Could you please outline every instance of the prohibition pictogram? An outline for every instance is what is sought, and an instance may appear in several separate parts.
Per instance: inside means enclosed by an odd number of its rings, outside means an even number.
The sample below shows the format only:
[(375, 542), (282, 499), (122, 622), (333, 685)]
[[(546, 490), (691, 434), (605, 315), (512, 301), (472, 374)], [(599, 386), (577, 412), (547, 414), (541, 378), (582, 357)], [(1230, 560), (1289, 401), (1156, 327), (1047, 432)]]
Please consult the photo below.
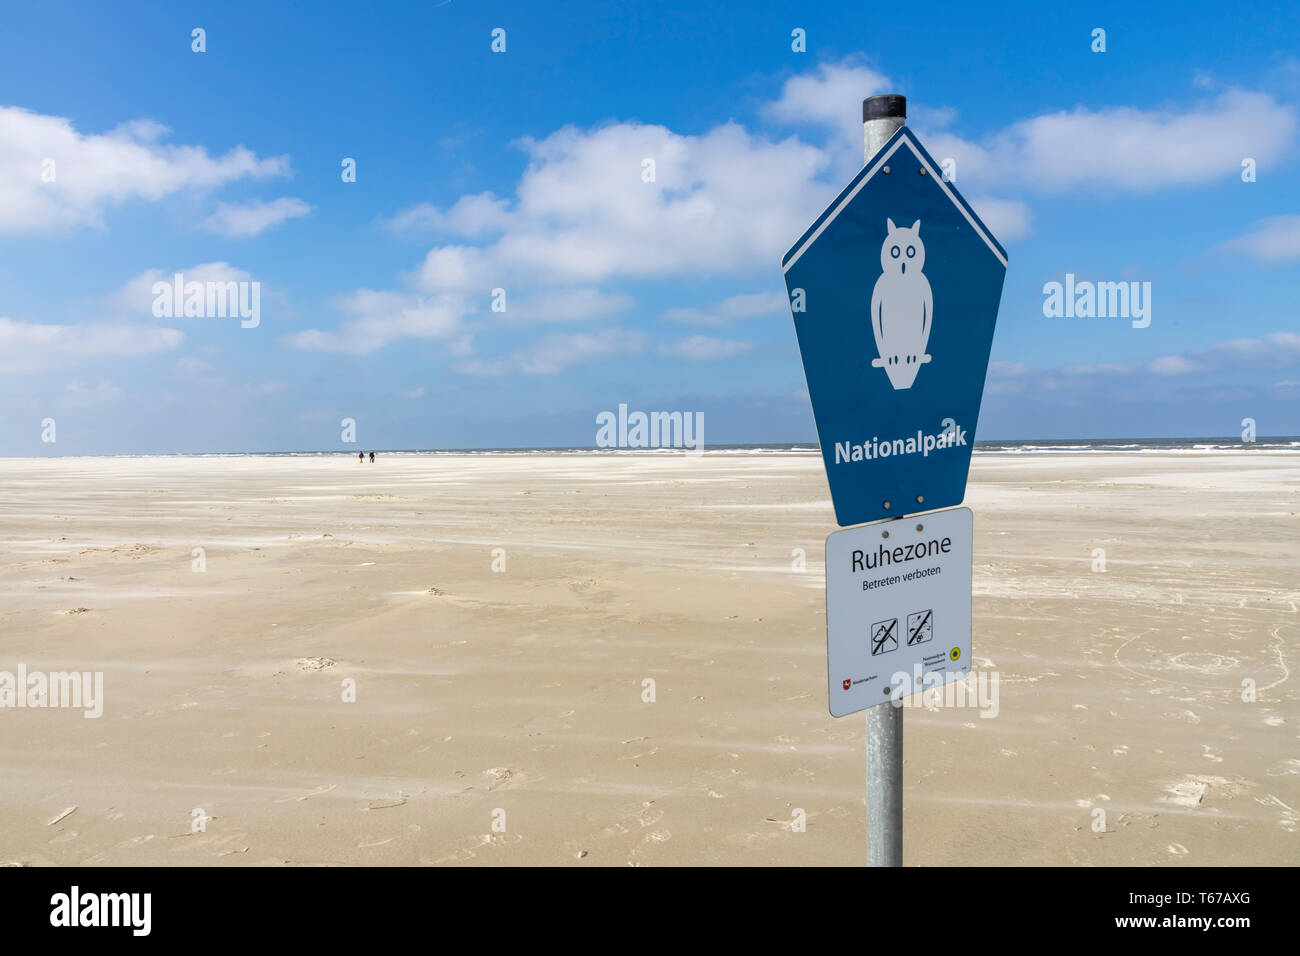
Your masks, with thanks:
[(871, 628), (871, 655), (876, 656), (894, 650), (898, 647), (897, 626), (899, 619), (895, 618), (874, 623)]
[(907, 645), (910, 646), (930, 641), (933, 636), (933, 620), (932, 609), (909, 614), (907, 618)]

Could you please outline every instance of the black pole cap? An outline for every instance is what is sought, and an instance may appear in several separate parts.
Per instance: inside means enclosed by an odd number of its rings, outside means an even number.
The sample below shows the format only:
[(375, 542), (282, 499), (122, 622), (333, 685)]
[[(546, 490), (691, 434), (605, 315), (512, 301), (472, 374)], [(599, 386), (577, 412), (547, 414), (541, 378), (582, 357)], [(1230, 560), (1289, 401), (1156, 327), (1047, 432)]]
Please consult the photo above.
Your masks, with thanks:
[(898, 94), (883, 94), (869, 97), (863, 100), (863, 123), (874, 119), (891, 118), (906, 119), (906, 97)]

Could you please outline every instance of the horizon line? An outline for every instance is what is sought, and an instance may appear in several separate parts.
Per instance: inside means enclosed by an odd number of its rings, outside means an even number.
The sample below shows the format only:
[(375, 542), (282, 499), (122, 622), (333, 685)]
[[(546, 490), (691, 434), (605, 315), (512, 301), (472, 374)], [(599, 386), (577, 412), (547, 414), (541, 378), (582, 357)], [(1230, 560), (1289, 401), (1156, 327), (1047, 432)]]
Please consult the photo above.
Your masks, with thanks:
[[(316, 456), (366, 454), (434, 454), (557, 452), (653, 453), (673, 452), (700, 453), (694, 447), (676, 446), (610, 447), (587, 445), (558, 444), (525, 446), (479, 446), (414, 448), (298, 449), (246, 451), (192, 451), (17, 455), (0, 455), (0, 460), (17, 460), (43, 458), (190, 457), (206, 456), (215, 457), (312, 455)], [(1161, 442), (1202, 442), (1225, 443), (1245, 448), (1262, 443), (1291, 442), (1300, 444), (1300, 435), (1262, 435), (1249, 442), (1237, 436), (1205, 436), (1081, 438), (1040, 438), (976, 439), (972, 447), (1015, 444), (1026, 445), (1133, 444)], [(772, 448), (789, 451), (806, 448), (810, 451), (820, 451), (819, 442), (813, 440), (790, 442), (741, 442), (704, 444), (701, 450), (738, 450)]]

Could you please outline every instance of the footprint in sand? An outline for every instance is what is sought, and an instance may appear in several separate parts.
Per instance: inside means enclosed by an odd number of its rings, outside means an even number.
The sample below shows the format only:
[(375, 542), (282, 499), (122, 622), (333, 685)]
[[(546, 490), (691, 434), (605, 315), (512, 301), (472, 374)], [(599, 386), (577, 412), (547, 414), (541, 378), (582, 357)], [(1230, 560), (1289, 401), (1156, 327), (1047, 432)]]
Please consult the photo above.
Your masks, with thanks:
[(1165, 786), (1166, 796), (1157, 799), (1161, 802), (1170, 803), (1178, 806), (1195, 807), (1202, 805), (1208, 795), (1212, 793), (1220, 798), (1230, 798), (1241, 794), (1252, 787), (1252, 783), (1243, 779), (1197, 774), (1188, 774), (1181, 780)]
[(476, 849), (481, 849), (485, 847), (509, 847), (522, 842), (524, 838), (518, 834), (482, 834), (465, 840), (465, 845), (436, 860), (426, 860), (421, 857), (420, 864), (460, 864), (477, 856)]
[(769, 832), (753, 832), (732, 834), (725, 837), (727, 843), (747, 849), (759, 849), (771, 845), (773, 841), (781, 838), (781, 833), (776, 831)]
[(156, 835), (152, 834), (143, 834), (128, 839), (118, 844), (117, 847), (123, 849), (128, 849), (137, 847), (156, 839)]
[(1168, 660), (1169, 665), (1175, 669), (1184, 670), (1205, 674), (1222, 674), (1233, 670), (1241, 664), (1237, 658), (1230, 657), (1209, 652), (1185, 652), (1171, 656)]
[(397, 808), (406, 805), (408, 799), (407, 794), (400, 792), (393, 798), (384, 798), (376, 801), (372, 801), (367, 805), (359, 809), (363, 811), (372, 811)]
[(295, 796), (293, 795), (272, 801), (277, 804), (293, 802), (301, 802), (316, 796), (325, 794), (337, 789), (338, 784), (330, 784), (328, 785), (321, 785), (307, 793)]
[(466, 848), (461, 848), (446, 856), (430, 860), (426, 858), (422, 857), (420, 861), (421, 865), (435, 865), (464, 862), (477, 856), (473, 850)]
[(631, 833), (652, 826), (660, 821), (664, 815), (664, 811), (654, 807), (651, 800), (642, 803), (627, 805), (620, 809), (620, 816), (613, 822), (601, 828), (598, 835), (606, 838)]
[(483, 773), (492, 779), (488, 786), (489, 791), (508, 784), (515, 775), (515, 772), (507, 768), (490, 768)]
[(1277, 822), (1286, 832), (1293, 833), (1300, 829), (1300, 815), (1292, 807), (1285, 803), (1274, 795), (1270, 793), (1263, 797), (1255, 797), (1256, 802), (1271, 809), (1277, 808), (1282, 810)]
[(1159, 798), (1161, 802), (1169, 803), (1180, 806), (1195, 807), (1201, 804), (1208, 790), (1208, 784), (1192, 778), (1166, 786), (1166, 796)]
[(1109, 802), (1111, 798), (1107, 794), (1101, 793), (1091, 799), (1087, 798), (1078, 799), (1074, 802), (1079, 808), (1089, 809), (1095, 807), (1100, 802)]

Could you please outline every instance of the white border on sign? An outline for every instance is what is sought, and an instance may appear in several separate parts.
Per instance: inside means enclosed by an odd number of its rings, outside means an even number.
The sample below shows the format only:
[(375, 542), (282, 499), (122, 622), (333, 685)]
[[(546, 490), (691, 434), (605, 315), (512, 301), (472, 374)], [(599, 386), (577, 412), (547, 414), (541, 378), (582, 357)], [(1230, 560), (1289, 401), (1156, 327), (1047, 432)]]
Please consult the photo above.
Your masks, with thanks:
[(783, 267), (783, 274), (789, 271), (803, 254), (884, 164), (905, 143), (918, 161), (926, 168), (928, 173), (942, 189), (947, 197), (976, 231), (1005, 269), (1009, 261), (997, 247), (988, 234), (971, 214), (963, 202), (957, 199), (948, 185), (920, 153), (908, 135), (904, 134), (889, 150), (873, 158), (871, 167), (849, 194), (844, 197), (810, 237), (803, 243)]

